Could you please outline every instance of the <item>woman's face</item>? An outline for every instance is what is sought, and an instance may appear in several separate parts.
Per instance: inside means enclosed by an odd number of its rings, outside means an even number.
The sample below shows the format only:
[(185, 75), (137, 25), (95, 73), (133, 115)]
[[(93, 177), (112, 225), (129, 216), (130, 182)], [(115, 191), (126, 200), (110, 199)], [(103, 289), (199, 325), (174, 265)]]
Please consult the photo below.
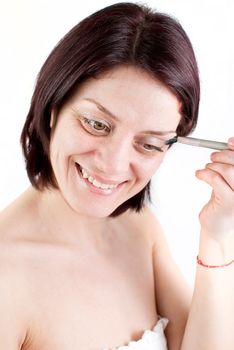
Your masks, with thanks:
[[(161, 163), (165, 155), (159, 148), (163, 142), (175, 136), (175, 131), (180, 120), (179, 103), (176, 97), (163, 85), (144, 72), (131, 66), (125, 67), (120, 66), (98, 78), (93, 78), (83, 83), (58, 113), (56, 125), (52, 130), (50, 148), (51, 162), (56, 179), (63, 197), (73, 210), (81, 214), (98, 217), (105, 217), (111, 214), (117, 207), (144, 188)], [(53, 127), (54, 111), (51, 116), (51, 125)]]

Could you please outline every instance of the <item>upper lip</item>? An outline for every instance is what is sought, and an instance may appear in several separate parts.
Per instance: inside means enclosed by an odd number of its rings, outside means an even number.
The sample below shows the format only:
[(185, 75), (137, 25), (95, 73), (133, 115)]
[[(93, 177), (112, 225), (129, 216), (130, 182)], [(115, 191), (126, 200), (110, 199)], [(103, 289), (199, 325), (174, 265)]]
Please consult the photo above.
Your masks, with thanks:
[(93, 178), (100, 183), (110, 185), (117, 185), (126, 181), (126, 180), (119, 181), (107, 179), (105, 179), (95, 174), (93, 174), (93, 173), (82, 166), (80, 164), (76, 163), (78, 166), (85, 170), (86, 173), (87, 171), (87, 175), (88, 174)]

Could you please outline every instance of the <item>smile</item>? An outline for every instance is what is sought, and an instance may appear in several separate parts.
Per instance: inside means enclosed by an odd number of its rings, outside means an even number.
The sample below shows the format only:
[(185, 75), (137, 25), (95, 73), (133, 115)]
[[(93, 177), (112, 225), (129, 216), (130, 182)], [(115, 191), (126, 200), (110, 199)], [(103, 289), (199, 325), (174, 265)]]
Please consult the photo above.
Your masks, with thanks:
[(124, 182), (114, 183), (116, 184), (111, 183), (107, 184), (108, 183), (102, 183), (98, 181), (87, 172), (87, 170), (83, 169), (77, 162), (76, 165), (82, 178), (93, 186), (97, 189), (104, 190), (109, 190), (108, 192), (111, 190), (117, 189), (117, 187), (118, 187), (124, 183), (125, 181)]

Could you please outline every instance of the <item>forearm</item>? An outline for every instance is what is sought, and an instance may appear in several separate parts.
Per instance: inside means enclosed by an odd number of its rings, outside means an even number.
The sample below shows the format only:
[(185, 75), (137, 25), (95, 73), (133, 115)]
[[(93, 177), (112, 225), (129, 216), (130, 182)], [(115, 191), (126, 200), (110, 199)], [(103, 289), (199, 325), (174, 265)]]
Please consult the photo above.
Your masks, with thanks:
[[(190, 312), (183, 339), (181, 350), (218, 350), (222, 349), (229, 350), (234, 350), (234, 331), (233, 327), (234, 323), (234, 264), (229, 266), (220, 268), (208, 268), (198, 265), (197, 268), (194, 292)], [(211, 265), (221, 265), (234, 259), (234, 249), (233, 238), (227, 239), (225, 243), (219, 243), (206, 236), (201, 235), (199, 254), (203, 261)]]

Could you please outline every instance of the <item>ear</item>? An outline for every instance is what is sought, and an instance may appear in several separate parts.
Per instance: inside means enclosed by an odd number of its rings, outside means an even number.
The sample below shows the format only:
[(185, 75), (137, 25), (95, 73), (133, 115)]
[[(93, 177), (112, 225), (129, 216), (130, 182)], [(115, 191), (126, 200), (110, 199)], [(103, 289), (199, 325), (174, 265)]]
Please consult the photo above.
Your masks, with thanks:
[(52, 129), (54, 126), (56, 117), (55, 119), (55, 109), (52, 109), (50, 117), (50, 128)]

